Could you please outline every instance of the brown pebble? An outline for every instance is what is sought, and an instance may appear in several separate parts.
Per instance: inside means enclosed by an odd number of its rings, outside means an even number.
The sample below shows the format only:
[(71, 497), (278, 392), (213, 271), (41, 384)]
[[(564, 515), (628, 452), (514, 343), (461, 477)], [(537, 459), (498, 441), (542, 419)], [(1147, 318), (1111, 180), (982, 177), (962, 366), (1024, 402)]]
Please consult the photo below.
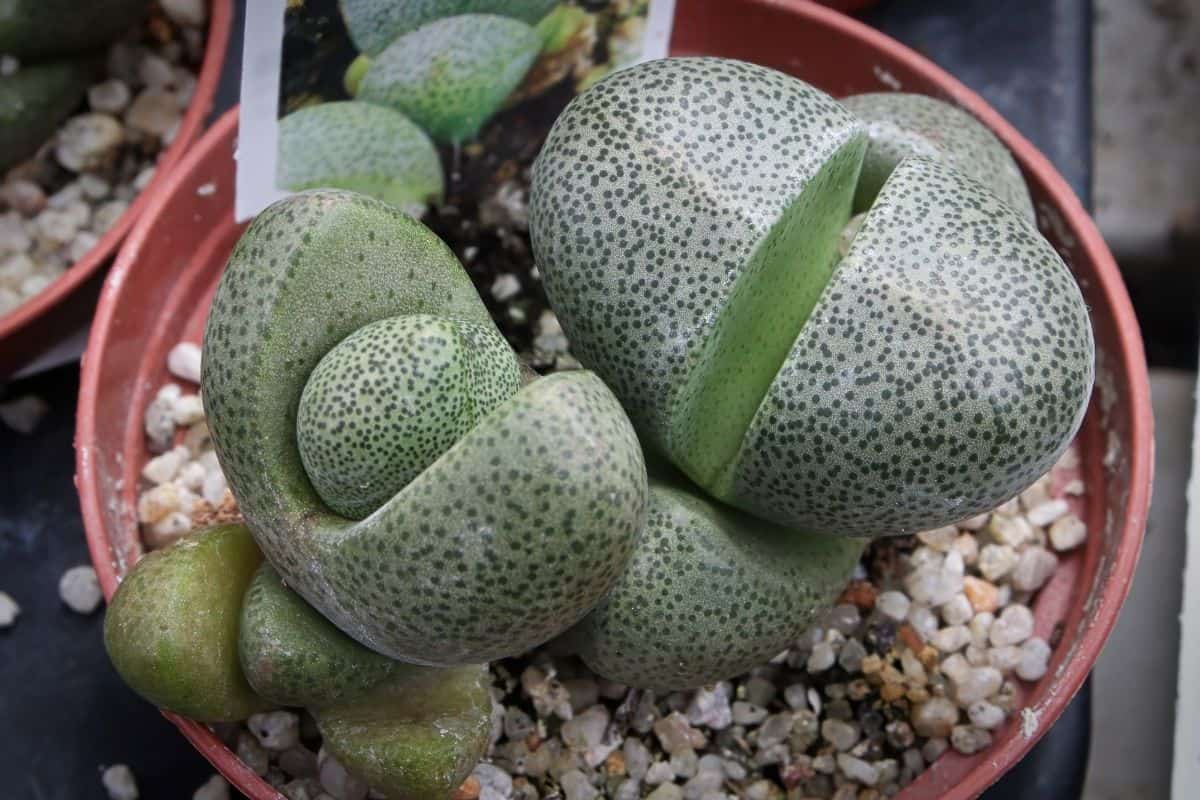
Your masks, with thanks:
[(914, 627), (906, 623), (900, 627), (898, 634), (902, 642), (914, 653), (919, 653), (923, 648), (925, 644), (924, 640)]
[(624, 754), (622, 750), (619, 749), (612, 752), (606, 759), (604, 763), (604, 767), (607, 774), (613, 776), (622, 776), (626, 774), (626, 764)]
[(537, 751), (543, 741), (539, 735), (536, 733), (530, 733), (525, 739), (525, 745), (531, 753)]
[(905, 688), (902, 684), (896, 683), (885, 683), (880, 690), (880, 697), (886, 702), (892, 702), (905, 696), (906, 692)]
[(909, 701), (915, 704), (923, 703), (930, 699), (930, 692), (924, 687), (918, 687), (911, 687), (906, 693), (906, 696)]
[(198, 530), (209, 527), (219, 525), (242, 523), (243, 518), (235, 500), (230, 492), (226, 491), (221, 503), (215, 510), (205, 501), (198, 501), (194, 506), (191, 515), (193, 530)]
[(878, 674), (882, 668), (883, 662), (879, 655), (875, 654), (870, 654), (861, 659), (860, 670), (863, 675), (869, 677)]
[(963, 592), (966, 596), (975, 613), (988, 612), (994, 612), (998, 607), (998, 590), (996, 586), (988, 581), (974, 576), (968, 576), (963, 579)]
[(473, 775), (467, 778), (451, 795), (451, 800), (477, 800), (481, 792), (481, 785), (478, 779)]
[(867, 580), (854, 580), (844, 589), (838, 600), (838, 604), (852, 604), (864, 611), (868, 611), (874, 608), (877, 595), (876, 588)]
[(925, 645), (917, 654), (918, 659), (926, 669), (932, 670), (940, 661), (941, 655), (937, 649), (931, 645)]

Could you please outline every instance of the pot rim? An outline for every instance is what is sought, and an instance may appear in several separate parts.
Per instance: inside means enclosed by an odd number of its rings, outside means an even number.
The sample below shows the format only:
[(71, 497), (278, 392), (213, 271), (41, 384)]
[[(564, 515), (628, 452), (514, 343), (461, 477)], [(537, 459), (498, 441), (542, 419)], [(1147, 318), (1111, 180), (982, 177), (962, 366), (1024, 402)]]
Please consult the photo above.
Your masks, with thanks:
[[(1109, 544), (1113, 551), (1098, 601), (1089, 611), (1089, 623), (1074, 642), (1071, 657), (1055, 680), (1055, 688), (1038, 706), (1038, 724), (1032, 734), (1010, 737), (969, 758), (974, 764), (966, 776), (942, 797), (957, 800), (976, 797), (1021, 759), (1060, 716), (1083, 683), (1109, 635), (1131, 585), (1140, 550), (1150, 498), (1154, 445), (1148, 374), (1138, 324), (1116, 264), (1093, 221), (1068, 184), (1033, 145), (974, 92), (931, 61), (897, 41), (859, 21), (810, 0), (743, 0), (747, 5), (781, 9), (815, 25), (830, 28), (884, 54), (942, 90), (945, 96), (979, 118), (1003, 141), (1027, 172), (1037, 177), (1066, 228), (1077, 236), (1079, 249), (1094, 267), (1091, 281), (1106, 299), (1117, 334), (1117, 347), (1106, 350), (1106, 356), (1120, 364), (1121, 390), (1127, 400), (1123, 413), (1129, 421), (1127, 512)], [(153, 223), (167, 201), (186, 180), (191, 169), (214, 146), (236, 131), (237, 108), (226, 113), (191, 151), (168, 180), (157, 186), (107, 279), (88, 342), (88, 351), (100, 352), (108, 345), (109, 326), (116, 312), (118, 290), (135, 265), (144, 242), (155, 233)], [(111, 596), (118, 582), (103, 521), (103, 501), (90, 456), (98, 441), (92, 401), (102, 385), (96, 359), (84, 359), (77, 424), (77, 485), (79, 490), (89, 548), (106, 598)], [(236, 786), (257, 800), (276, 800), (280, 796), (227, 750), (206, 726), (164, 711), (165, 715)]]
[(82, 258), (71, 265), (42, 291), (8, 314), (0, 316), (0, 345), (42, 319), (108, 262), (120, 246), (134, 224), (149, 209), (151, 198), (164, 183), (171, 170), (189, 151), (193, 143), (203, 131), (205, 122), (211, 111), (217, 86), (225, 60), (231, 34), (233, 14), (233, 0), (210, 0), (204, 55), (192, 99), (181, 119), (177, 134), (155, 163), (155, 174), (150, 183), (134, 199), (114, 224)]

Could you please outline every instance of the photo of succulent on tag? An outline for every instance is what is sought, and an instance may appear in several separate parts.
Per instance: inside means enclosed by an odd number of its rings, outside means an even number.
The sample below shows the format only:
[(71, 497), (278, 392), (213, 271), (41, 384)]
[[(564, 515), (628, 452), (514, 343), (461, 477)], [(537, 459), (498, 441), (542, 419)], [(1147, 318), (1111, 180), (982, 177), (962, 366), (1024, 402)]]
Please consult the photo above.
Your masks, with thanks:
[[(592, 0), (577, 4), (550, 0), (451, 0), (447, 2), (392, 3), (381, 0), (313, 0), (285, 4), (280, 0), (249, 10), (247, 59), (273, 66), (267, 73), (244, 76), (240, 153), (246, 156), (238, 175), (237, 219), (247, 219), (284, 194), (320, 187), (343, 188), (376, 197), (418, 218), (433, 208), (458, 205), (458, 198), (491, 200), (476, 211), (484, 227), (525, 225), (523, 195), (528, 191), (528, 171), (540, 141), (570, 99), (613, 71), (642, 60), (666, 56), (674, 0)], [(499, 166), (507, 177), (496, 186), (489, 185)]]

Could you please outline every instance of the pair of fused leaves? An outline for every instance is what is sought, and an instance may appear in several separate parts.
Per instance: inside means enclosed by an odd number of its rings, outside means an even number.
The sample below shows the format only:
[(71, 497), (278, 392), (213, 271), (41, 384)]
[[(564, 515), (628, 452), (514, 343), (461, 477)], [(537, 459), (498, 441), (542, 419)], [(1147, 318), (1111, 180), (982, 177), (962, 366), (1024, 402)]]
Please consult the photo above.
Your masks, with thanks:
[[(1082, 419), (1093, 378), (1093, 340), (1081, 293), (1061, 259), (1033, 226), (1028, 192), (1004, 146), (965, 111), (912, 95), (868, 95), (839, 102), (791, 76), (737, 61), (699, 58), (653, 61), (618, 73), (574, 100), (557, 121), (535, 167), (530, 213), (533, 248), (548, 294), (578, 357), (614, 388), (645, 440), (716, 498), (788, 528), (835, 535), (879, 536), (939, 527), (996, 506), (1042, 475), (1068, 445)], [(855, 210), (867, 212), (844, 257), (838, 258), (839, 235)]]
[(265, 564), (248, 530), (235, 524), (191, 535), (168, 549), (148, 554), (132, 569), (115, 594), (105, 620), (105, 645), (115, 666), (125, 681), (145, 698), (167, 710), (207, 722), (232, 721), (278, 706), (307, 707), (316, 719), (325, 747), (349, 770), (389, 797), (444, 798), (466, 778), (487, 747), (491, 706), (485, 667), (478, 665), (441, 670), (401, 664), (368, 650), (347, 637), (287, 588), (269, 565)]
[(593, 374), (582, 372), (551, 376), (518, 388), (519, 367), (465, 273), (447, 247), (419, 223), (381, 202), (345, 191), (313, 191), (282, 200), (259, 215), (236, 246), (215, 297), (204, 339), (203, 386), (210, 430), (224, 471), (255, 539), (287, 582), (341, 629), (372, 649), (404, 661), (436, 665), (475, 663), (519, 652), (554, 637), (584, 616), (614, 584), (632, 552), (646, 509), (646, 474), (637, 438), (615, 397)]

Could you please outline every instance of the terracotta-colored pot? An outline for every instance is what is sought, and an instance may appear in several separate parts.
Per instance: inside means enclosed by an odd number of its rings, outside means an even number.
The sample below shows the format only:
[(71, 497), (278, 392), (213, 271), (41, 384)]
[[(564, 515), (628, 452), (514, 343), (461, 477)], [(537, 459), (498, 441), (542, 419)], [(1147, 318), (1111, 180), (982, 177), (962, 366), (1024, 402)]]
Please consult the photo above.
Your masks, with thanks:
[[(1017, 157), (1034, 196), (1041, 228), (1073, 269), (1091, 310), (1098, 348), (1098, 388), (1078, 441), (1088, 493), (1077, 509), (1092, 531), (1085, 547), (1063, 558), (1061, 568), (1035, 601), (1037, 635), (1062, 637), (1043, 680), (1018, 692), (1019, 714), (996, 733), (993, 746), (971, 758), (950, 751), (900, 794), (900, 798), (967, 798), (975, 796), (1016, 763), (1055, 721), (1085, 679), (1113, 625), (1133, 575), (1146, 518), (1152, 469), (1152, 426), (1147, 377), (1138, 327), (1116, 267), (1096, 228), (1068, 186), (1041, 154), (977, 96), (915, 52), (835, 11), (802, 0), (680, 0), (681, 20), (671, 47), (676, 54), (714, 54), (756, 61), (797, 75), (837, 95), (899, 87), (948, 99), (970, 110), (995, 131)], [(84, 363), (77, 430), (77, 480), (91, 553), (106, 596), (142, 551), (134, 512), (139, 469), (146, 459), (141, 413), (157, 387), (168, 380), (164, 354), (181, 339), (199, 341), (209, 301), (225, 260), (241, 229), (232, 219), (236, 118), (230, 111), (157, 189), (117, 260), (103, 292)], [(208, 759), (243, 792), (256, 800), (277, 800), (280, 796), (236, 759), (204, 725), (168, 715)]]
[(10, 374), (36, 356), (65, 331), (85, 322), (93, 310), (90, 295), (82, 290), (110, 261), (132, 226), (147, 207), (150, 197), (201, 133), (210, 113), (229, 42), (232, 19), (232, 0), (210, 0), (209, 22), (204, 55), (192, 100), (182, 119), (176, 136), (157, 160), (154, 178), (91, 250), (42, 291), (12, 312), (0, 317), (0, 378)]

